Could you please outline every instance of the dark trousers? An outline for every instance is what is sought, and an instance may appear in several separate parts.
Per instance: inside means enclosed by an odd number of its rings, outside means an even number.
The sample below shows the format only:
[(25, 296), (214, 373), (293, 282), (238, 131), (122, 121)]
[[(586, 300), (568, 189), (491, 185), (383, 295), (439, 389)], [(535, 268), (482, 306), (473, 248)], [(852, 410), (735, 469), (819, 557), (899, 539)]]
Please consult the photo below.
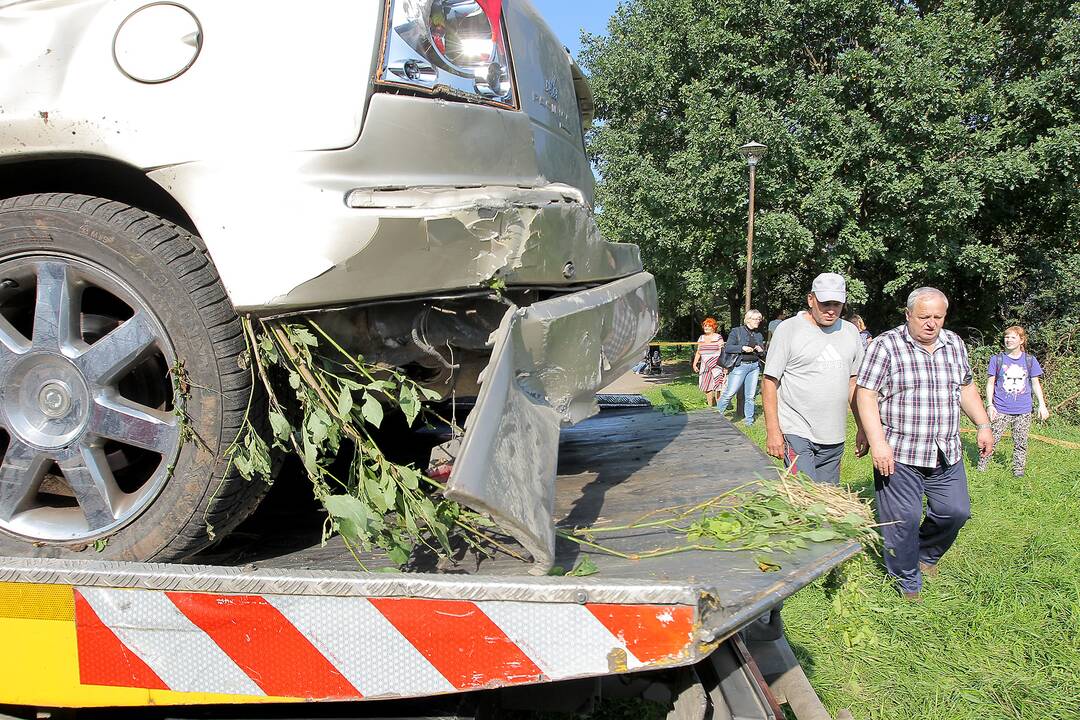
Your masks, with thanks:
[[(923, 582), (918, 562), (935, 564), (954, 542), (961, 528), (970, 516), (970, 503), (963, 460), (950, 465), (939, 453), (939, 465), (935, 468), (925, 468), (897, 463), (891, 476), (882, 476), (875, 470), (875, 485), (879, 522), (886, 523), (881, 529), (884, 540), (886, 569), (903, 592), (918, 592)], [(927, 508), (924, 520), (922, 500), (926, 496)]]
[(820, 444), (796, 435), (784, 434), (786, 463), (790, 466), (794, 464), (794, 472), (806, 474), (811, 481), (839, 486), (840, 478), (840, 465), (844, 450), (844, 443), (832, 444)]

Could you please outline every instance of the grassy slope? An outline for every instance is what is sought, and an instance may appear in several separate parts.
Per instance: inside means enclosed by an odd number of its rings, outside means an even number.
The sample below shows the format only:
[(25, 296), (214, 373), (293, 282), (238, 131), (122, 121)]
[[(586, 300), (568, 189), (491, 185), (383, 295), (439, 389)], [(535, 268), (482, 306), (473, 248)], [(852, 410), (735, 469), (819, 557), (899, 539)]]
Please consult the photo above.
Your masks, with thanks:
[[(1003, 440), (986, 474), (973, 471), (974, 436), (964, 435), (974, 515), (941, 563), (939, 576), (926, 582), (923, 604), (902, 603), (886, 583), (878, 560), (865, 556), (849, 563), (843, 570), (808, 587), (786, 603), (784, 613), (789, 639), (826, 706), (833, 712), (849, 707), (857, 718), (949, 720), (989, 720), (998, 718), (1075, 720), (1080, 717), (1080, 528), (1080, 451), (1031, 441), (1026, 478), (1013, 478), (1010, 468), (1011, 441)], [(852, 451), (854, 430), (852, 425), (842, 468), (843, 483), (869, 493), (872, 466), (868, 458), (856, 459)], [(668, 388), (690, 411), (705, 405), (690, 376), (674, 383)], [(1080, 429), (1042, 424), (1033, 431), (1066, 440), (1080, 440)], [(744, 430), (762, 448), (766, 437), (760, 412), (755, 426)], [(650, 393), (653, 402), (662, 402), (659, 390)]]

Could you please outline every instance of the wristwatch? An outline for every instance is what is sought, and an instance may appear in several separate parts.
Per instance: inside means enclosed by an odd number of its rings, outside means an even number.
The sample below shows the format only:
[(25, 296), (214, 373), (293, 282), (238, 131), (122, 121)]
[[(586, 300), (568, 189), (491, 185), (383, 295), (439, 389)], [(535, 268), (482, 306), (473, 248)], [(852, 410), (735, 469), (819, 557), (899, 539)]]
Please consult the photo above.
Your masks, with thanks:
[(980, 430), (983, 429), (990, 429), (992, 426), (992, 424), (988, 422), (989, 423), (976, 423), (975, 425), (976, 429)]

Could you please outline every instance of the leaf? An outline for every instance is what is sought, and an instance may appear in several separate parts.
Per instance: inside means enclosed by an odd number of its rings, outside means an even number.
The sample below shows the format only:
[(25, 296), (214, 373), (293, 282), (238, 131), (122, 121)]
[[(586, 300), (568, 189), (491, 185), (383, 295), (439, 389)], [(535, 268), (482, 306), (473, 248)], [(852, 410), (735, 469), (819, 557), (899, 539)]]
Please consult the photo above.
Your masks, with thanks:
[(838, 522), (841, 524), (849, 525), (856, 528), (867, 524), (868, 522), (867, 518), (857, 513), (850, 513), (844, 517)]
[(368, 473), (364, 475), (363, 479), (365, 495), (374, 503), (380, 512), (387, 512), (391, 505), (385, 501), (383, 490), (376, 477)]
[(323, 499), (323, 505), (334, 520), (339, 532), (348, 539), (359, 542), (367, 541), (371, 537), (372, 514), (367, 505), (359, 499), (349, 495), (332, 495)]
[(251, 466), (252, 474), (264, 477), (269, 477), (271, 473), (271, 465), (268, 446), (262, 438), (250, 428), (245, 439), (245, 446)]
[(390, 560), (400, 567), (408, 563), (409, 555), (407, 550), (399, 545), (388, 549), (387, 555)]
[(415, 537), (419, 534), (419, 530), (417, 526), (409, 504), (407, 503), (402, 506), (402, 512), (406, 528), (411, 536)]
[(558, 565), (555, 565), (548, 571), (547, 576), (565, 576), (567, 573), (566, 569), (562, 566)]
[(393, 508), (397, 500), (397, 487), (392, 477), (388, 474), (384, 474), (382, 478), (382, 497), (387, 508)]
[(427, 497), (421, 497), (419, 504), (419, 510), (427, 525), (431, 526), (439, 523), (438, 522), (435, 507)]
[(782, 566), (768, 558), (757, 556), (753, 558), (761, 572), (776, 572), (781, 570)]
[(433, 400), (437, 400), (441, 398), (442, 394), (437, 391), (427, 388), (423, 387), (419, 387), (420, 391), (426, 399)]
[(269, 418), (274, 436), (276, 440), (283, 441), (287, 440), (292, 430), (291, 426), (287, 419), (280, 413), (272, 410), (269, 414)]
[(411, 386), (406, 385), (401, 387), (399, 395), (399, 403), (402, 410), (405, 414), (408, 424), (411, 427), (420, 411), (420, 405), (419, 400), (415, 392)]
[(320, 445), (327, 438), (331, 421), (330, 417), (321, 408), (317, 408), (308, 414), (307, 423), (307, 428), (311, 436), (313, 444)]
[(279, 352), (276, 345), (268, 335), (262, 335), (259, 340), (259, 348), (268, 362), (274, 365), (278, 364), (280, 357)]
[(102, 552), (106, 549), (108, 542), (108, 538), (97, 538), (93, 543), (93, 549), (97, 552)]
[(365, 421), (375, 427), (379, 428), (384, 416), (384, 411), (380, 402), (371, 393), (365, 393), (364, 398), (364, 403), (362, 407), (362, 414)]
[(306, 434), (303, 438), (303, 463), (307, 472), (314, 477), (319, 475), (318, 460), (318, 450)]
[(419, 488), (419, 474), (415, 469), (403, 466), (399, 468), (399, 472), (402, 484), (408, 489), (415, 490)]
[(451, 549), (448, 531), (447, 527), (441, 524), (435, 524), (431, 526), (431, 528), (444, 552), (450, 553)]
[(567, 576), (583, 577), (595, 574), (599, 572), (598, 568), (589, 556), (583, 556), (571, 571), (566, 573)]
[(291, 371), (288, 377), (288, 382), (290, 386), (293, 390), (299, 390), (301, 383), (301, 379), (299, 374)]
[(344, 419), (348, 419), (353, 406), (353, 398), (350, 390), (346, 387), (342, 387), (340, 391), (337, 403), (338, 416)]
[(843, 537), (840, 533), (834, 530), (822, 528), (817, 530), (805, 531), (798, 535), (813, 542), (825, 542)]
[(299, 326), (291, 326), (290, 331), (290, 339), (303, 345), (310, 347), (318, 347), (319, 344), (317, 338), (306, 328)]
[(234, 464), (241, 475), (249, 480), (253, 478), (253, 473), (252, 464), (249, 458), (245, 455), (240, 453), (236, 453), (233, 460)]

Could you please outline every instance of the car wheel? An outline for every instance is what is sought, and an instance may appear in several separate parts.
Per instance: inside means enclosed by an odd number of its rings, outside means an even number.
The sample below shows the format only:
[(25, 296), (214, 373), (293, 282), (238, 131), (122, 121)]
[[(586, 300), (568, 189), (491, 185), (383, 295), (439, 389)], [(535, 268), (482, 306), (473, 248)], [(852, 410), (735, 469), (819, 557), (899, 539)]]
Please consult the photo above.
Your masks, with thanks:
[(44, 194), (0, 199), (0, 554), (31, 556), (171, 561), (192, 555), (235, 526), (255, 508), (268, 483), (242, 479), (225, 456), (247, 417), (258, 418), (260, 407), (251, 408), (252, 377), (239, 361), (246, 347), (242, 326), (199, 239), (172, 223), (122, 203), (82, 195)]

